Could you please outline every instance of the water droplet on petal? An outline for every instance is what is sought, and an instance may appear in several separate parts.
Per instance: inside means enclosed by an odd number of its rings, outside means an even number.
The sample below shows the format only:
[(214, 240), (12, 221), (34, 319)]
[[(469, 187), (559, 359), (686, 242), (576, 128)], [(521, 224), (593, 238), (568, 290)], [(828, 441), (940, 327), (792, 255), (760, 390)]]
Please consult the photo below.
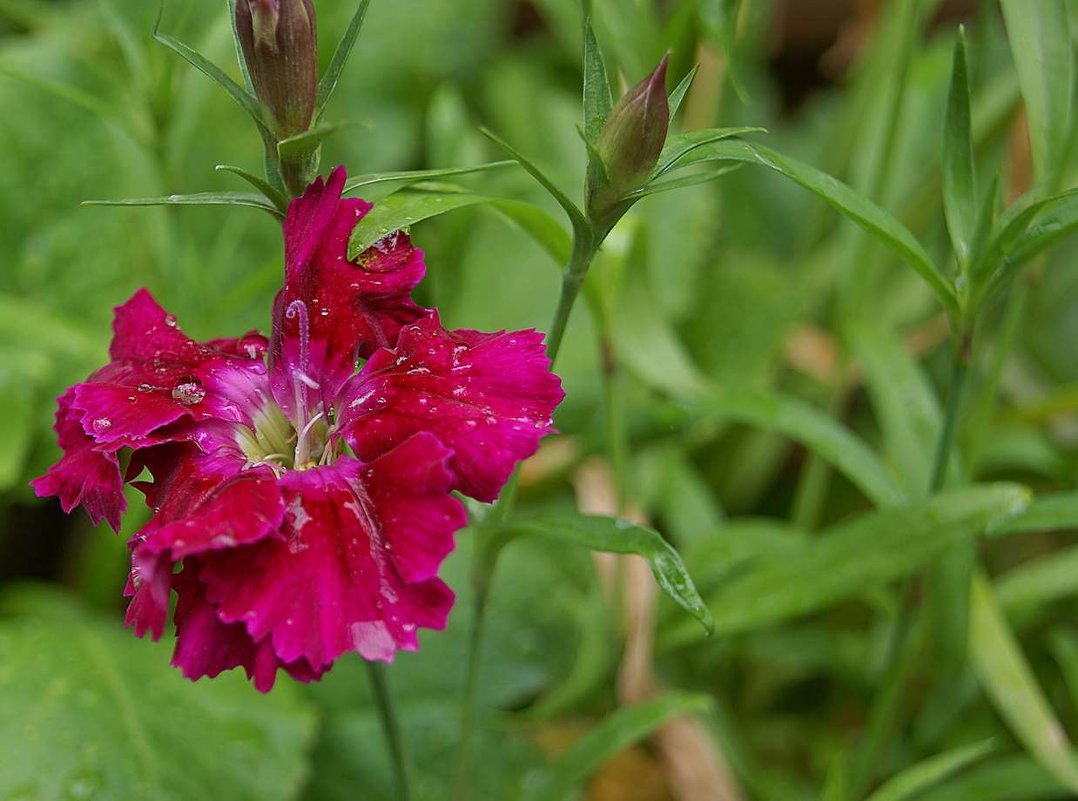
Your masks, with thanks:
[(176, 384), (172, 391), (172, 399), (186, 406), (197, 404), (202, 401), (206, 395), (206, 391), (201, 382), (197, 378), (191, 377), (187, 377)]
[(150, 384), (145, 382), (138, 385), (138, 392), (147, 393), (153, 391), (154, 387)]
[(102, 417), (94, 420), (92, 426), (96, 433), (103, 433), (112, 427), (112, 421), (106, 417)]

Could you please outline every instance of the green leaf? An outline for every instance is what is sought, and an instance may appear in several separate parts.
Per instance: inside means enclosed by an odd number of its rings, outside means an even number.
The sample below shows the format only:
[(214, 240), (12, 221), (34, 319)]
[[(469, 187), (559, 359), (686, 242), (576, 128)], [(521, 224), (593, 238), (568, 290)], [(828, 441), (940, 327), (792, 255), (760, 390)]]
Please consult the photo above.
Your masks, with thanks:
[(896, 332), (878, 320), (866, 316), (848, 325), (845, 337), (863, 373), (875, 416), (883, 435), (886, 457), (897, 473), (905, 490), (913, 495), (923, 495), (927, 489), (926, 466), (932, 463), (940, 425), (941, 414), (933, 389), (916, 358), (910, 354)]
[(669, 97), (669, 115), (672, 120), (680, 107), (692, 84), (699, 69), (698, 65), (694, 65), (690, 71), (679, 83), (671, 93)]
[(612, 102), (609, 79), (601, 50), (595, 37), (590, 18), (586, 17), (584, 23), (584, 46), (583, 105), (585, 141), (594, 147), (601, 131), (612, 109)]
[[(984, 276), (988, 276), (985, 292), (989, 293), (994, 289), (1003, 285), (1019, 266), (1060, 237), (1074, 230), (1078, 213), (1078, 187), (1049, 197), (1024, 204), (1020, 201), (1006, 210), (999, 220), (996, 232), (987, 245), (979, 254), (972, 270), (974, 279), (980, 281)], [(1048, 218), (1031, 230), (1031, 225), (1041, 214), (1051, 212)]]
[(554, 199), (562, 208), (568, 216), (575, 231), (583, 231), (588, 229), (588, 223), (583, 213), (537, 166), (518, 151), (487, 128), (480, 128), (481, 132), (504, 150), (510, 157), (521, 165)]
[(678, 178), (661, 181), (654, 181), (624, 196), (624, 200), (636, 200), (652, 195), (664, 192), (687, 188), (716, 180), (725, 176), (741, 168), (740, 163)]
[(700, 597), (677, 551), (657, 532), (626, 520), (605, 517), (570, 514), (541, 514), (515, 517), (505, 525), (504, 531), (511, 536), (538, 536), (583, 547), (593, 551), (622, 554), (636, 554), (646, 559), (659, 586), (668, 596), (710, 631), (712, 626), (710, 614)]
[(265, 180), (239, 167), (230, 165), (216, 165), (215, 170), (233, 174), (239, 177), (260, 191), (277, 209), (282, 215), (286, 213), (289, 202), (288, 198), (279, 190), (272, 186)]
[(262, 195), (251, 193), (229, 192), (207, 192), (184, 195), (173, 195), (151, 198), (135, 198), (115, 200), (96, 200), (84, 201), (82, 205), (89, 206), (155, 206), (170, 205), (215, 206), (221, 205), (240, 206), (261, 209), (278, 218), (284, 217), (282, 213), (275, 205)]
[(264, 139), (269, 140), (273, 135), (266, 121), (263, 107), (260, 101), (230, 78), (227, 74), (192, 48), (176, 39), (160, 32), (160, 26), (164, 11), (165, 0), (161, 0), (160, 9), (152, 33), (153, 38), (179, 55), (186, 61), (226, 90), (248, 114), (259, 129)]
[(943, 185), (944, 212), (953, 248), (963, 271), (967, 268), (977, 221), (977, 207), (971, 133), (970, 91), (966, 40), (964, 27), (960, 26), (954, 48), (952, 75), (944, 134), (942, 175)]
[(571, 236), (553, 217), (544, 210), (525, 202), (507, 199), (496, 199), (489, 206), (526, 233), (550, 255), (555, 264), (560, 268), (568, 262), (572, 246)]
[(669, 136), (661, 154), (652, 181), (656, 180), (667, 172), (678, 167), (681, 160), (695, 151), (712, 143), (753, 133), (767, 133), (766, 129), (759, 127), (733, 127), (725, 128), (703, 129)]
[(864, 442), (825, 413), (797, 398), (776, 393), (739, 388), (722, 388), (713, 391), (706, 400), (689, 408), (702, 416), (743, 423), (780, 433), (802, 444), (835, 467), (877, 505), (892, 506), (902, 503), (907, 497), (890, 474)]
[(1067, 8), (1063, 0), (1001, 0), (1001, 6), (1026, 108), (1035, 171), (1038, 183), (1050, 191), (1061, 173), (1071, 131), (1071, 109), (1074, 75), (1074, 61)]
[(989, 528), (988, 533), (992, 536), (1000, 536), (1021, 533), (1069, 529), (1078, 529), (1078, 492), (1068, 492), (1051, 495), (1043, 495), (1036, 498), (1024, 511), (1010, 518), (998, 522)]
[(1067, 740), (1063, 727), (1051, 709), (998, 605), (990, 584), (983, 575), (977, 574), (972, 583), (970, 645), (971, 658), (985, 691), (1016, 736), (1045, 769), (1074, 792), (1078, 794), (1078, 759)]
[[(716, 635), (724, 635), (771, 626), (793, 617), (800, 617), (894, 581), (930, 564), (950, 547), (979, 535), (992, 520), (1011, 513), (1028, 503), (1030, 493), (1026, 488), (1010, 484), (980, 486), (935, 496), (929, 502), (907, 507), (873, 512), (834, 527), (796, 547), (784, 548), (761, 554), (705, 597), (714, 617)], [(696, 641), (696, 632), (682, 624), (669, 626), (659, 634), (665, 647)]]
[(769, 168), (785, 176), (816, 195), (873, 235), (900, 257), (925, 280), (949, 313), (957, 314), (958, 308), (954, 288), (911, 232), (888, 212), (833, 177), (807, 164), (782, 155), (764, 146), (740, 141), (724, 140), (702, 144), (678, 159), (677, 168), (704, 161), (740, 161)]
[(5, 760), (0, 776), (0, 797), (54, 799), (159, 799), (163, 801), (199, 801), (212, 797), (242, 801), (289, 801), (297, 795), (306, 773), (305, 753), (314, 736), (314, 719), (285, 679), (271, 695), (262, 696), (237, 673), (194, 684), (169, 665), (170, 645), (135, 639), (117, 619), (101, 619), (85, 613), (72, 601), (55, 591), (22, 589), (5, 593), (0, 626), (0, 704), (5, 712), (0, 728), (0, 753), (18, 758)]
[(986, 740), (975, 744), (959, 747), (926, 759), (906, 769), (888, 781), (869, 797), (867, 801), (906, 801), (919, 796), (922, 792), (946, 779), (984, 757), (993, 750), (993, 740)]
[(320, 119), (336, 88), (339, 79), (346, 65), (364, 22), (370, 0), (361, 0), (347, 30), (339, 43), (329, 66), (319, 81), (315, 119)]
[(283, 160), (302, 158), (318, 149), (326, 138), (346, 126), (339, 124), (329, 124), (327, 125), (319, 125), (306, 131), (281, 140), (277, 144), (277, 150), (279, 157)]
[(995, 590), (998, 601), (1008, 613), (1025, 612), (1056, 600), (1078, 594), (1078, 546), (1073, 546), (1026, 562), (1000, 576), (995, 583)]
[(459, 209), (494, 202), (494, 198), (462, 192), (434, 191), (407, 189), (396, 193), (384, 199), (374, 206), (368, 214), (359, 221), (349, 238), (348, 259), (353, 261), (377, 242), (395, 231), (407, 228), (415, 223)]
[(1061, 238), (1078, 230), (1078, 190), (1072, 190), (1044, 204), (1034, 222), (1014, 243), (1005, 257), (1005, 270), (1011, 271), (1027, 262)]
[(466, 167), (425, 170), (402, 171), (373, 173), (356, 176), (348, 180), (344, 188), (344, 193), (349, 194), (363, 187), (378, 186), (385, 184), (398, 185), (399, 188), (424, 181), (475, 173), (498, 169), (515, 164), (517, 162), (507, 160)]
[(234, 46), (238, 63), (244, 80), (244, 86), (249, 94), (254, 95), (254, 89), (253, 84), (245, 58), (243, 54), (240, 37), (237, 25), (236, 4), (236, 0), (226, 0), (226, 4), (233, 34)]
[(564, 801), (574, 797), (574, 792), (608, 759), (639, 740), (647, 736), (673, 718), (706, 710), (711, 702), (706, 696), (683, 693), (668, 693), (662, 696), (619, 709), (577, 742), (538, 781), (526, 785), (524, 801)]
[(1061, 801), (1067, 797), (1066, 789), (1056, 781), (1036, 762), (1023, 754), (997, 756), (976, 766), (925, 795), (923, 801), (1041, 801), (1056, 799)]

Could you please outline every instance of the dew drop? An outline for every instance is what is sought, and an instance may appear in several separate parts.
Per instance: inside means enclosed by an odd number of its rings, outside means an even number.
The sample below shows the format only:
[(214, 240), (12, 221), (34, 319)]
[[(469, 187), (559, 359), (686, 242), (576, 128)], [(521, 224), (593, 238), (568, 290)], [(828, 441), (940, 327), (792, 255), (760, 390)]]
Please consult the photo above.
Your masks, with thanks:
[(103, 433), (112, 427), (112, 421), (106, 417), (102, 417), (94, 420), (92, 426), (96, 433)]
[(70, 801), (88, 801), (96, 797), (102, 786), (103, 782), (101, 775), (96, 772), (87, 770), (79, 772), (70, 777), (65, 785), (66, 798)]
[(201, 382), (197, 378), (191, 377), (187, 377), (176, 384), (172, 391), (172, 398), (183, 405), (188, 406), (196, 404), (202, 401), (206, 395), (206, 391)]
[(165, 316), (165, 325), (171, 328), (177, 328), (178, 325), (176, 317), (170, 314)]
[(153, 391), (154, 387), (150, 384), (145, 382), (138, 385), (138, 391), (142, 393), (148, 393)]

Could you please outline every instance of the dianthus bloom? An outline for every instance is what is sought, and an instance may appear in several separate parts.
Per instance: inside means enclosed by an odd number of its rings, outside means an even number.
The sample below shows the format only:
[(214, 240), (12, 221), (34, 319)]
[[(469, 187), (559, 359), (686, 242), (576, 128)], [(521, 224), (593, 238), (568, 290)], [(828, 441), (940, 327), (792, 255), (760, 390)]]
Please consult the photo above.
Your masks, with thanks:
[(61, 396), (55, 426), (64, 457), (33, 484), (39, 496), (58, 495), (66, 512), (81, 504), (95, 522), (106, 520), (118, 530), (127, 480), (144, 493), (153, 515), (133, 538), (127, 621), (138, 635), (163, 635), (172, 589), (177, 592), (175, 664), (192, 680), (241, 665), (260, 691), (272, 688), (278, 668), (303, 681), (319, 678), (343, 652), (354, 651), (365, 659), (390, 661), (398, 649), (415, 650), (417, 627), (443, 629), (455, 596), (436, 575), (467, 515), (453, 492), (492, 502), (518, 461), (534, 453), (563, 395), (537, 331), (489, 333), (443, 329), (436, 312), (416, 305), (409, 296), (425, 272), (423, 256), (402, 232), (387, 237), (353, 263), (346, 256), (348, 237), (371, 204), (342, 196), (346, 173), (339, 167), (325, 183), (321, 178), (291, 204), (284, 225), (286, 261), (284, 286), (275, 299), (270, 340), (257, 333), (202, 343), (189, 339), (146, 290), (141, 290), (116, 310), (110, 363)]

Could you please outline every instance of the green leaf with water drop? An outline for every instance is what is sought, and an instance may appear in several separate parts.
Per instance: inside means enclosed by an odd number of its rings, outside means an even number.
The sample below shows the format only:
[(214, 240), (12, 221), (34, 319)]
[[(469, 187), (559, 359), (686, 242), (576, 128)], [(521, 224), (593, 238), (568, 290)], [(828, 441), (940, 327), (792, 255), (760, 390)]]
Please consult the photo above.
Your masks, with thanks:
[(169, 664), (170, 645), (136, 639), (117, 619), (100, 618), (83, 610), (74, 600), (52, 590), (22, 586), (0, 597), (0, 738), (0, 798), (57, 799), (153, 799), (157, 801), (202, 801), (213, 798), (234, 801), (288, 801), (296, 797), (307, 773), (306, 753), (314, 735), (314, 718), (285, 679), (270, 695), (261, 695), (236, 673), (192, 684)]

